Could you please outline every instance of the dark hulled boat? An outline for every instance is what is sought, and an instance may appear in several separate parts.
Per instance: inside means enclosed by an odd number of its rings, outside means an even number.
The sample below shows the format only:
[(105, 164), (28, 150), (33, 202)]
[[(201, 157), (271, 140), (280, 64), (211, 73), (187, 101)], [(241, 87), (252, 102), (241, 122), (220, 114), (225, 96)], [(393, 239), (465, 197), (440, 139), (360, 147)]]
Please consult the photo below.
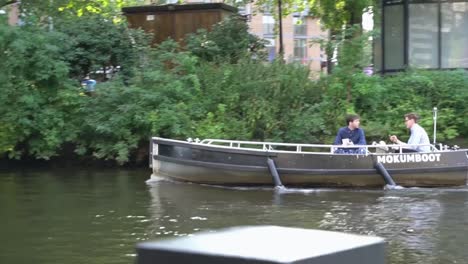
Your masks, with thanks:
[(359, 146), (365, 154), (335, 154), (334, 150), (338, 146), (330, 145), (302, 144), (217, 140), (208, 139), (195, 142), (173, 140), (156, 137), (152, 139), (150, 158), (154, 176), (161, 176), (180, 181), (217, 185), (245, 186), (250, 185), (272, 185), (279, 180), (286, 186), (309, 187), (380, 187), (389, 182), (386, 173), (396, 184), (407, 187), (422, 187), (457, 186), (466, 185), (468, 174), (468, 158), (466, 149), (454, 150), (439, 150), (431, 145), (433, 151), (421, 153), (402, 153), (403, 144), (395, 147), (400, 150), (395, 153), (378, 153), (379, 146), (371, 145)]

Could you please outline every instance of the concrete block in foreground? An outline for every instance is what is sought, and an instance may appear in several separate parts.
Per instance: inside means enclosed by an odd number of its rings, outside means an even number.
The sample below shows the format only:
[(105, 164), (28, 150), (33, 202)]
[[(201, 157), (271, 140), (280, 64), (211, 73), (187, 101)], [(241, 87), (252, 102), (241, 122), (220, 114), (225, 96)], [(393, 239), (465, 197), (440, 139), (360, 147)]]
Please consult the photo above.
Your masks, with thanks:
[(236, 264), (240, 263), (245, 264), (249, 263), (254, 264), (282, 263), (297, 264), (385, 264), (384, 240), (380, 238), (327, 231), (275, 226), (245, 226), (223, 229), (218, 231), (197, 233), (190, 237), (176, 238), (153, 242), (145, 242), (137, 245), (137, 264)]

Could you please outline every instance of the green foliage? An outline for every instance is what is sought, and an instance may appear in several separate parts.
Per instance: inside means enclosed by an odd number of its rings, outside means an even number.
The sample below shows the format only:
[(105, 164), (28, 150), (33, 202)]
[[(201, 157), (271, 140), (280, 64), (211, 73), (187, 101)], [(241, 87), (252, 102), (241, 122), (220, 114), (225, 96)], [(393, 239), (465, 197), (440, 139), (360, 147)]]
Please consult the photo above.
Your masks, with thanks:
[(212, 30), (201, 29), (195, 34), (191, 34), (187, 39), (187, 49), (197, 56), (208, 61), (226, 61), (234, 63), (247, 56), (251, 56), (259, 59), (263, 59), (266, 57), (265, 46), (266, 42), (248, 32), (248, 26), (245, 20), (238, 16), (231, 16), (213, 26)]
[[(105, 69), (109, 69), (114, 70), (120, 67), (120, 73), (124, 79), (128, 79), (133, 75), (140, 58), (141, 53), (144, 52), (149, 42), (147, 37), (141, 31), (129, 29), (125, 26), (121, 24), (115, 24), (100, 15), (87, 15), (68, 19), (57, 25), (56, 29), (68, 36), (63, 40), (67, 44), (64, 50), (64, 55), (70, 67), (71, 78), (79, 79), (92, 72)], [(105, 76), (100, 77), (105, 79)]]
[[(366, 63), (358, 62), (362, 57), (351, 54), (353, 49), (348, 49), (349, 61), (356, 60), (358, 68), (346, 63), (337, 67), (334, 73), (312, 82), (308, 68), (297, 64), (267, 63), (255, 58), (256, 50), (248, 51), (249, 35), (244, 32), (233, 33), (232, 41), (238, 40), (244, 44), (238, 46), (222, 41), (221, 30), (215, 29), (208, 39), (215, 42), (216, 50), (191, 47), (185, 51), (173, 41), (164, 42), (155, 49), (148, 48), (136, 40), (139, 36), (101, 18), (82, 16), (73, 23), (64, 25), (51, 32), (34, 26), (12, 27), (0, 23), (0, 84), (0, 154), (18, 158), (29, 157), (48, 159), (62, 153), (65, 146), (74, 146), (78, 155), (113, 160), (122, 164), (131, 161), (146, 146), (151, 135), (184, 140), (189, 137), (313, 143), (331, 143), (338, 128), (345, 125), (344, 115), (351, 112), (360, 114), (368, 141), (387, 139), (389, 134), (396, 134), (406, 141), (408, 132), (403, 123), (403, 114), (416, 111), (422, 118), (420, 122), (432, 137), (432, 106), (439, 108), (438, 135), (439, 142), (468, 137), (468, 105), (468, 73), (464, 71), (409, 71), (391, 76), (367, 76), (357, 69)], [(87, 96), (79, 92), (76, 77), (88, 71), (92, 71), (108, 65), (123, 65), (123, 72), (108, 82), (98, 82), (95, 95)], [(204, 39), (203, 35), (194, 35), (191, 44)], [(90, 32), (97, 34), (96, 39), (88, 40), (94, 36)], [(98, 29), (108, 31), (101, 34)]]
[(61, 41), (62, 35), (54, 33), (44, 32), (38, 28), (27, 27), (19, 28), (0, 25), (0, 52), (3, 56), (0, 62), (0, 83), (2, 83), (0, 95), (0, 144), (2, 152), (7, 154), (11, 157), (19, 157), (22, 153), (47, 159), (56, 154), (56, 150), (65, 142), (72, 139), (74, 134), (72, 126), (68, 126), (68, 121), (76, 110), (69, 101), (69, 94), (73, 92), (67, 82), (68, 68), (61, 54)]
[(121, 79), (114, 80), (99, 86), (95, 95), (86, 99), (81, 108), (80, 115), (82, 119), (82, 124), (79, 137), (76, 141), (78, 154), (91, 154), (97, 158), (115, 160), (121, 163), (127, 162), (132, 153), (134, 153), (141, 142), (146, 145), (151, 136), (162, 136), (178, 138), (191, 134), (191, 124), (189, 104), (197, 90), (198, 86), (196, 76), (192, 75), (192, 70), (195, 69), (196, 58), (188, 53), (177, 53), (172, 51), (179, 48), (176, 43), (170, 41), (163, 44), (148, 57), (148, 63), (132, 81), (130, 86), (125, 86)]
[(55, 24), (60, 24), (61, 21), (71, 18), (80, 17), (84, 15), (94, 15), (98, 14), (115, 23), (120, 23), (125, 20), (121, 16), (121, 8), (125, 6), (144, 4), (144, 0), (70, 0), (49, 0), (45, 1), (31, 0), (0, 0), (0, 8), (13, 4), (18, 4), (21, 13), (23, 13), (22, 19), (26, 24), (41, 25), (52, 27)]
[[(312, 105), (319, 101), (318, 91), (314, 90), (314, 86), (308, 79), (309, 72), (306, 68), (299, 65), (278, 62), (271, 64), (266, 64), (246, 59), (241, 61), (237, 64), (222, 64), (217, 66), (209, 63), (200, 66), (199, 76), (202, 87), (202, 94), (198, 101), (198, 105), (205, 107), (208, 113), (202, 121), (196, 132), (198, 137), (218, 137), (209, 134), (218, 131), (222, 137), (250, 140), (278, 140), (289, 139), (286, 130), (293, 125), (298, 127), (312, 121), (299, 116), (308, 111)], [(297, 131), (295, 137), (299, 140), (297, 134), (303, 133), (304, 137), (300, 141), (310, 140), (312, 136), (311, 131)], [(218, 124), (214, 129), (206, 124)]]
[(433, 133), (433, 127), (432, 108), (436, 106), (439, 110), (437, 124), (438, 124), (437, 135), (438, 141), (451, 140), (459, 136), (466, 137), (468, 133), (466, 116), (468, 109), (466, 102), (468, 95), (468, 73), (462, 70), (458, 71), (405, 71), (394, 76), (378, 77), (367, 77), (355, 74), (350, 78), (353, 88), (353, 103), (356, 111), (362, 115), (368, 137), (375, 140), (386, 139), (388, 135), (393, 134), (402, 135), (402, 139), (406, 140), (410, 136), (403, 122), (405, 113), (415, 112), (421, 116), (420, 123), (426, 130), (431, 138)]

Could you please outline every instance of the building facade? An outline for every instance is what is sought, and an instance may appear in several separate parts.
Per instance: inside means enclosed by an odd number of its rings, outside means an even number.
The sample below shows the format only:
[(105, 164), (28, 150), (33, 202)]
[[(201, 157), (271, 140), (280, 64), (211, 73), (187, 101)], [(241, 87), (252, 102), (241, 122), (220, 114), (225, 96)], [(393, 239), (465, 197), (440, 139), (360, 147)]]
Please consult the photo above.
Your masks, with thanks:
[[(305, 65), (309, 65), (312, 72), (326, 72), (326, 57), (325, 52), (321, 49), (319, 44), (314, 44), (313, 41), (326, 38), (328, 33), (322, 30), (318, 20), (314, 18), (305, 12), (300, 12), (282, 18), (284, 59), (288, 63), (295, 62)], [(278, 22), (273, 14), (269, 12), (261, 12), (253, 2), (239, 8), (239, 13), (247, 18), (249, 26), (250, 33), (267, 40), (268, 60), (271, 61), (279, 57), (279, 45)], [(17, 24), (19, 16), (18, 4), (14, 4), (9, 6), (8, 10), (9, 22), (12, 25)], [(175, 0), (146, 0), (144, 4), (176, 4), (182, 2)], [(219, 0), (204, 0), (203, 3), (219, 3), (224, 2)], [(200, 3), (200, 1), (194, 0), (186, 0), (182, 3)], [(276, 8), (271, 8), (275, 13)]]
[[(313, 44), (313, 40), (326, 39), (328, 33), (322, 30), (318, 20), (314, 18), (305, 12), (297, 12), (282, 19), (284, 59), (287, 62), (296, 62), (304, 65), (308, 65), (313, 73), (326, 72), (326, 57), (325, 52), (321, 49), (319, 44)], [(272, 12), (261, 12), (253, 2), (246, 5), (239, 7), (239, 13), (247, 18), (249, 28), (251, 33), (263, 39), (267, 40), (268, 60), (271, 61), (279, 57), (279, 45), (278, 22)], [(172, 0), (163, 1), (157, 0), (147, 0), (145, 4), (172, 4), (180, 3), (180, 1)], [(205, 0), (203, 3), (222, 2), (218, 0)], [(186, 0), (182, 3), (188, 3), (201, 2), (195, 0)], [(271, 8), (271, 10), (276, 10), (276, 8)]]
[[(319, 22), (315, 19), (303, 13), (296, 13), (282, 19), (283, 37), (284, 58), (286, 62), (295, 62), (310, 66), (311, 70), (318, 72), (325, 70), (323, 65), (326, 60), (325, 54), (321, 49), (319, 44), (313, 42), (320, 39), (326, 38), (326, 32), (322, 31)], [(268, 59), (273, 60), (279, 56), (278, 21), (275, 20), (275, 16), (270, 13), (265, 13), (255, 12), (255, 8), (254, 4), (248, 4), (245, 8), (240, 10), (241, 14), (246, 15), (249, 19), (249, 26), (251, 33), (268, 41), (267, 50), (268, 48)]]
[(376, 71), (384, 73), (399, 71), (408, 67), (427, 69), (454, 69), (463, 68), (468, 69), (468, 0), (382, 0), (381, 5), (381, 16), (376, 19), (376, 26), (381, 29), (381, 36), (374, 44), (374, 63)]
[(12, 3), (14, 4), (10, 4), (1, 9), (0, 10), (0, 15), (5, 15), (8, 17), (7, 20), (9, 25), (17, 25), (19, 22), (19, 3)]

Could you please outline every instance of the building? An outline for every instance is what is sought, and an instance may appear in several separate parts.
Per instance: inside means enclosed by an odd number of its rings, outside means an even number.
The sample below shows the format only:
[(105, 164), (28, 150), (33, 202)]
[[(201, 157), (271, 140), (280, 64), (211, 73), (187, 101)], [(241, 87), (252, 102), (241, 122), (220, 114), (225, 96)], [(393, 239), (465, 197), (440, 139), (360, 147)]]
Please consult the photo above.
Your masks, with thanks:
[(408, 67), (428, 69), (454, 69), (463, 68), (468, 69), (468, 0), (453, 0), (449, 1), (435, 0), (381, 0), (381, 17), (377, 17), (375, 25), (381, 29), (381, 36), (374, 44), (374, 63), (376, 71), (384, 73), (399, 71)]
[[(318, 44), (313, 44), (314, 40), (322, 39), (327, 37), (327, 33), (322, 30), (318, 20), (308, 15), (306, 11), (290, 15), (282, 19), (283, 35), (284, 59), (288, 62), (297, 62), (305, 65), (309, 64), (312, 71), (318, 72), (324, 70), (323, 62), (326, 62), (325, 54)], [(251, 33), (260, 37), (268, 41), (268, 53), (269, 61), (277, 57), (279, 48), (278, 27), (278, 23), (272, 13), (264, 12), (254, 12), (256, 7), (255, 4), (248, 4), (240, 11), (249, 17), (249, 26)]]
[(184, 43), (186, 34), (196, 33), (198, 29), (205, 29), (210, 30), (216, 23), (221, 22), (224, 18), (237, 13), (237, 8), (221, 3), (205, 3), (203, 4), (189, 4), (179, 5), (175, 4), (163, 5), (149, 5), (130, 7), (124, 7), (122, 10), (130, 26), (134, 28), (141, 28), (145, 31), (152, 34), (152, 43), (157, 44), (161, 43), (167, 39), (170, 38), (180, 43)]
[[(284, 58), (286, 62), (297, 62), (306, 65), (310, 65), (311, 72), (326, 72), (326, 57), (325, 53), (318, 44), (311, 43), (315, 40), (327, 38), (327, 32), (322, 30), (318, 20), (309, 15), (307, 12), (297, 12), (282, 19)], [(239, 13), (247, 18), (251, 33), (268, 41), (267, 47), (268, 53), (268, 59), (271, 61), (279, 56), (279, 51), (278, 22), (272, 12), (275, 12), (276, 8), (271, 8), (271, 12), (259, 10), (255, 3), (250, 3), (243, 6), (239, 7)], [(158, 4), (181, 3), (173, 0), (164, 1), (154, 0), (147, 0), (144, 4)], [(204, 3), (219, 2), (223, 2), (218, 0), (205, 0)], [(194, 0), (185, 0), (184, 3), (194, 3), (200, 1)]]
[(6, 6), (1, 9), (0, 8), (1, 14), (0, 12), (1, 15), (5, 15), (5, 13), (8, 17), (8, 24), (11, 25), (17, 25), (19, 22), (19, 3), (17, 2), (18, 3), (13, 3)]

